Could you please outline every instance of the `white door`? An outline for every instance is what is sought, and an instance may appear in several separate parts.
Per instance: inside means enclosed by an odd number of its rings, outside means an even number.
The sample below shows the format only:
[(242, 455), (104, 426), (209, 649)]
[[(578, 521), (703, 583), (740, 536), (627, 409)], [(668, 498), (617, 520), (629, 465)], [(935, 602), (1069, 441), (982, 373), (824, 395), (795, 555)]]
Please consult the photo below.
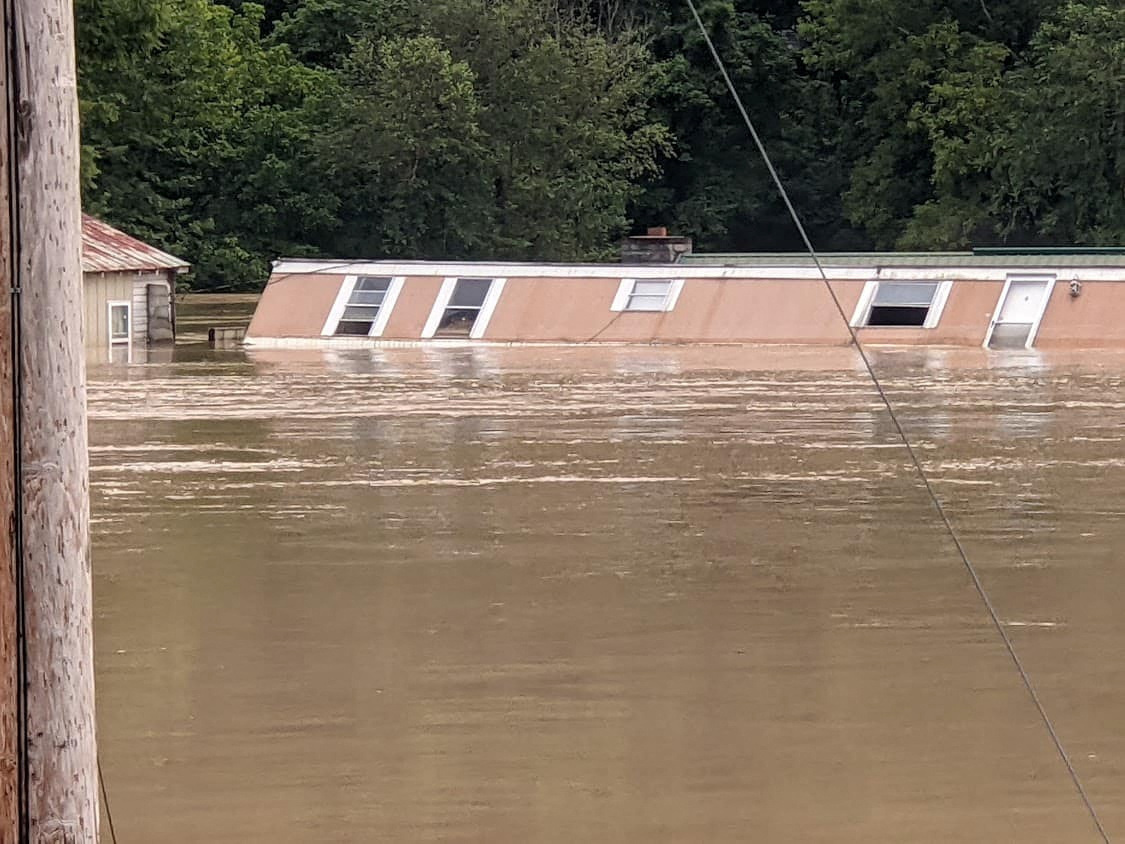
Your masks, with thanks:
[(986, 345), (996, 347), (1023, 347), (1030, 348), (1046, 307), (1054, 278), (1010, 279), (1006, 284), (989, 330)]
[(1048, 286), (1048, 282), (1044, 280), (1013, 280), (1010, 284), (999, 315), (998, 322), (1005, 323), (1012, 323), (1031, 324), (1037, 321), (1043, 304), (1043, 298)]

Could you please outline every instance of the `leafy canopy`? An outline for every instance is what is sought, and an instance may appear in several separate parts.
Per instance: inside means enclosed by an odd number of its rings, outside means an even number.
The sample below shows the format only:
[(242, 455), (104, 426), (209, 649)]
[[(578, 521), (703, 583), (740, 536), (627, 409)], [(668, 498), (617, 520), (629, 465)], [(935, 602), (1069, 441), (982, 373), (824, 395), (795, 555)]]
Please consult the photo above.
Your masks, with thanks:
[[(660, 223), (695, 237), (700, 249), (799, 249), (789, 221), (683, 0), (268, 0), (265, 5), (231, 0), (77, 0), (84, 195), (88, 210), (192, 261), (194, 286), (210, 289), (252, 289), (266, 277), (269, 260), (285, 255), (427, 258), (596, 259), (612, 257), (617, 240), (632, 229)], [(1125, 8), (1092, 0), (697, 0), (701, 13), (816, 242), (824, 248), (960, 248), (976, 243), (1121, 243), (1125, 238)]]

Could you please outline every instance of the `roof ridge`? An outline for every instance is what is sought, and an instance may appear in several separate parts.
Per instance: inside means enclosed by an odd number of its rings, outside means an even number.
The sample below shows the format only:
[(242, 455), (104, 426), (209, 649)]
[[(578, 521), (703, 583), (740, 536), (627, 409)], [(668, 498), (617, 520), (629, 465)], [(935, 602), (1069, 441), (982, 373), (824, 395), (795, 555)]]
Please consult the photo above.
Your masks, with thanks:
[(82, 264), (84, 272), (121, 272), (155, 270), (171, 270), (182, 272), (191, 268), (188, 262), (126, 233), (106, 222), (83, 212), (82, 217)]

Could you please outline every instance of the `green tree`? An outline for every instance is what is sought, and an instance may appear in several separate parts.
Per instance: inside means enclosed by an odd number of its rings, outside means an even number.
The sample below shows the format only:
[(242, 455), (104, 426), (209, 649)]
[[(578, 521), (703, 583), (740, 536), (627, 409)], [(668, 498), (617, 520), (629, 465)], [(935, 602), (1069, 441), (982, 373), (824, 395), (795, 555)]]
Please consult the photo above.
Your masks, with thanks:
[[(926, 232), (933, 232), (942, 246), (980, 229), (981, 213), (955, 222), (942, 219), (956, 207), (962, 216), (978, 203), (969, 189), (943, 199), (943, 181), (958, 177), (951, 155), (958, 153), (956, 137), (972, 99), (992, 96), (987, 90), (999, 69), (1019, 59), (1045, 13), (1057, 5), (1057, 0), (806, 0), (801, 32), (808, 43), (806, 58), (812, 71), (835, 90), (842, 132), (838, 149), (837, 165), (850, 175), (843, 208), (848, 218), (867, 232), (879, 247), (890, 248), (901, 240), (919, 246), (927, 244)], [(970, 88), (963, 97), (952, 90), (962, 83)], [(934, 109), (943, 104), (953, 111), (943, 115)], [(919, 222), (907, 230), (917, 211)]]
[(331, 78), (295, 64), (284, 48), (265, 48), (259, 37), (262, 8), (247, 3), (240, 14), (206, 0), (78, 0), (77, 13), (80, 58), (79, 75), (84, 152), (84, 202), (89, 210), (191, 261), (197, 286), (239, 288), (257, 284), (265, 277), (267, 256), (309, 250), (316, 231), (332, 224), (333, 199), (319, 191), (314, 164), (307, 155), (310, 128), (302, 124), (304, 99), (315, 89), (331, 84)]
[[(77, 0), (84, 192), (87, 208), (193, 261), (199, 287), (251, 286), (264, 278), (267, 260), (282, 255), (591, 259), (611, 256), (618, 238), (636, 224), (667, 223), (711, 250), (800, 248), (791, 224), (687, 7), (679, 0), (271, 0), (264, 6), (231, 0)], [(1125, 232), (1122, 17), (1118, 4), (1091, 0), (697, 0), (703, 18), (815, 241), (824, 248), (953, 248), (981, 242), (1117, 242)]]
[(492, 187), (495, 227), (486, 243), (493, 256), (511, 258), (572, 259), (606, 256), (629, 226), (628, 205), (640, 193), (642, 180), (658, 172), (660, 159), (668, 150), (668, 130), (653, 116), (650, 103), (656, 81), (649, 52), (628, 34), (615, 41), (596, 31), (588, 21), (547, 0), (441, 0), (428, 6), (427, 27), (446, 44), (452, 54), (472, 67), (482, 108), (480, 121), (490, 152), (489, 181)]
[(276, 21), (271, 34), (271, 42), (287, 45), (294, 56), (307, 65), (340, 70), (347, 64), (354, 44), (359, 40), (375, 41), (418, 34), (417, 19), (410, 0), (303, 0)]
[[(956, 249), (997, 240), (995, 213), (996, 187), (993, 174), (998, 162), (1012, 151), (996, 130), (1005, 110), (1005, 73), (1012, 56), (1008, 49), (998, 44), (985, 42), (972, 47), (938, 74), (926, 101), (915, 104), (910, 113), (910, 126), (921, 130), (928, 143), (932, 166), (929, 183), (930, 197), (913, 208), (895, 244), (903, 249)], [(947, 25), (950, 47), (960, 49), (958, 35)]]
[(326, 129), (317, 145), (320, 160), (331, 161), (330, 172), (344, 210), (341, 225), (333, 239), (335, 249), (346, 255), (426, 257), (454, 257), (473, 253), (491, 226), (487, 176), (489, 161), (479, 120), (480, 110), (471, 69), (455, 59), (430, 35), (386, 41), (362, 38), (344, 66), (345, 92), (323, 106)]
[[(714, 250), (774, 249), (797, 248), (799, 243), (796, 232), (692, 16), (682, 2), (665, 3), (655, 26), (654, 51), (661, 63), (656, 102), (674, 137), (674, 154), (637, 206), (637, 214), (652, 222), (666, 223), (695, 237), (699, 248)], [(746, 2), (742, 0), (701, 0), (697, 6), (733, 81), (804, 219), (820, 243), (852, 244), (856, 237), (839, 223), (843, 174), (834, 165), (836, 119), (829, 87), (806, 76), (793, 28), (799, 6), (793, 2)]]
[(1101, 3), (1070, 3), (1049, 17), (1038, 29), (1017, 61), (1003, 45), (983, 43), (973, 48), (957, 68), (943, 71), (925, 103), (918, 103), (911, 113), (925, 133), (933, 155), (932, 199), (915, 208), (898, 243), (916, 247), (958, 247), (987, 242), (1044, 243), (1120, 243), (1125, 233), (1125, 114), (1122, 101), (1125, 55), (1121, 45), (1125, 29), (1125, 12)]
[(1043, 242), (1107, 245), (1125, 243), (1125, 11), (1119, 4), (1070, 2), (1044, 24), (1033, 39), (1028, 62), (1008, 75), (1002, 111), (987, 124), (995, 127), (994, 142), (1004, 153), (991, 163), (996, 190), (992, 211), (1003, 236), (1027, 231)]
[[(642, 180), (658, 172), (659, 158), (668, 148), (667, 130), (651, 116), (652, 61), (645, 48), (630, 38), (611, 40), (599, 33), (585, 16), (548, 0), (440, 0), (410, 15), (390, 0), (379, 3), (376, 19), (360, 20), (340, 76), (347, 93), (325, 118), (330, 126), (319, 153), (331, 166), (344, 197), (338, 248), (357, 254), (410, 256), (570, 259), (608, 256), (629, 225), (627, 205), (640, 194)], [(295, 31), (279, 25), (278, 35)]]

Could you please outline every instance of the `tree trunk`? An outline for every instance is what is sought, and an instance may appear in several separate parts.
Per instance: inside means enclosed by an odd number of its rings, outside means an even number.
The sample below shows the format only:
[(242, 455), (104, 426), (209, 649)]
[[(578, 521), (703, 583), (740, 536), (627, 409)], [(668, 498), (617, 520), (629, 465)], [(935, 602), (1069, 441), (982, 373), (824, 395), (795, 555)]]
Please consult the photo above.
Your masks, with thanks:
[(27, 816), (31, 842), (96, 843), (98, 816), (94, 699), (84, 348), (82, 330), (81, 218), (79, 192), (79, 153), (73, 10), (70, 0), (14, 0), (14, 52), (6, 66), (15, 102), (15, 186), (18, 210), (14, 257), (18, 287), (20, 415), (21, 498), (27, 681)]

